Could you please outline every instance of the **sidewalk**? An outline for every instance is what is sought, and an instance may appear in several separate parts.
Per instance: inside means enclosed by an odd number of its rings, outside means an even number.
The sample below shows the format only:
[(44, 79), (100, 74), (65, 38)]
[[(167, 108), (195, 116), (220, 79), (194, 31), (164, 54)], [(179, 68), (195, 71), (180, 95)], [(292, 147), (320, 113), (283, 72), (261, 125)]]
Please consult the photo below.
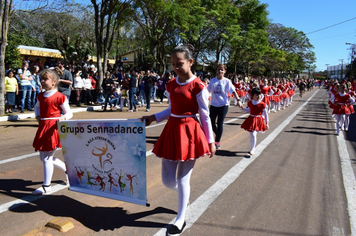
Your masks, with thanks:
[[(31, 118), (35, 118), (35, 113), (33, 112), (26, 112), (25, 110), (25, 113), (21, 113), (7, 116), (1, 116), (0, 118), (0, 122), (3, 121), (14, 121), (18, 120)], [(81, 112), (86, 111), (101, 110), (103, 106), (99, 105), (95, 105), (93, 106), (85, 106), (81, 107), (71, 106), (71, 109), (73, 113)]]

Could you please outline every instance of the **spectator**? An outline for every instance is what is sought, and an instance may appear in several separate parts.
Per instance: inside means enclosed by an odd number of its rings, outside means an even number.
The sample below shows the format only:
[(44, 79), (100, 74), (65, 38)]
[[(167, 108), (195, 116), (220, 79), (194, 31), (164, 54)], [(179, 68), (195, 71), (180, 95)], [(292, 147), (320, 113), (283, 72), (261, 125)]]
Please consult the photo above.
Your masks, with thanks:
[(110, 105), (110, 109), (111, 111), (113, 106), (114, 107), (118, 108), (118, 102), (119, 102), (121, 97), (121, 93), (119, 89), (117, 88), (113, 88), (113, 92), (111, 96), (110, 95), (110, 99), (109, 103)]
[(162, 79), (162, 77), (157, 80), (157, 93), (160, 100), (160, 104), (162, 104), (163, 100), (164, 94), (166, 87), (167, 78), (169, 77), (169, 73), (166, 73), (164, 77)]
[(136, 111), (137, 111), (136, 103), (135, 101), (135, 97), (137, 93), (138, 81), (138, 74), (136, 70), (132, 70), (132, 73), (131, 78), (129, 82), (129, 112)]
[(27, 106), (28, 111), (31, 111), (35, 110), (31, 107), (31, 103), (32, 79), (31, 73), (28, 69), (29, 65), (27, 61), (24, 61), (22, 64), (22, 68), (18, 70), (18, 72), (21, 82), (21, 88), (22, 92), (21, 101), (21, 113), (24, 113), (24, 110)]
[(92, 82), (89, 74), (85, 73), (83, 73), (84, 90), (84, 103), (87, 105), (91, 105), (93, 100), (91, 90), (92, 92)]
[(18, 96), (18, 84), (17, 80), (14, 76), (14, 72), (13, 70), (9, 70), (6, 77), (5, 78), (5, 96), (7, 101), (6, 108), (6, 113), (11, 113), (14, 111), (12, 110), (15, 105), (16, 97), (17, 94)]
[(153, 87), (155, 82), (156, 82), (156, 77), (153, 76), (155, 75), (152, 75), (150, 70), (147, 70), (146, 73), (145, 78), (144, 76), (143, 80), (145, 83), (145, 88), (144, 88), (146, 100), (146, 110), (147, 112), (150, 111), (150, 105), (151, 95), (153, 91)]
[(105, 77), (102, 84), (102, 88), (104, 89), (105, 98), (105, 102), (103, 111), (106, 111), (107, 109), (107, 105), (112, 94), (112, 91), (114, 86), (114, 82), (112, 78), (111, 79), (111, 74), (108, 70), (105, 74)]
[(34, 108), (37, 101), (38, 94), (41, 92), (41, 84), (39, 75), (40, 67), (36, 65), (34, 65), (31, 71), (32, 77), (32, 85), (33, 89), (31, 97), (31, 107)]
[(144, 71), (140, 71), (142, 72), (139, 75), (139, 87), (138, 85), (139, 91), (139, 95), (140, 105), (139, 105), (140, 107), (144, 106), (146, 102), (145, 95), (144, 85), (145, 81), (143, 80), (144, 76)]
[(73, 84), (73, 80), (72, 75), (66, 68), (65, 70), (65, 62), (64, 60), (60, 60), (59, 62), (58, 60), (58, 66), (61, 70), (63, 73), (61, 77), (60, 75), (60, 79), (58, 83), (58, 91), (65, 95), (67, 97), (68, 101), (70, 101), (71, 89), (71, 85)]
[(77, 68), (76, 68), (74, 72), (74, 75), (73, 86), (75, 90), (76, 98), (76, 106), (79, 107), (81, 106), (82, 96), (82, 92), (84, 88), (84, 84), (83, 80), (81, 76), (82, 72), (81, 69)]

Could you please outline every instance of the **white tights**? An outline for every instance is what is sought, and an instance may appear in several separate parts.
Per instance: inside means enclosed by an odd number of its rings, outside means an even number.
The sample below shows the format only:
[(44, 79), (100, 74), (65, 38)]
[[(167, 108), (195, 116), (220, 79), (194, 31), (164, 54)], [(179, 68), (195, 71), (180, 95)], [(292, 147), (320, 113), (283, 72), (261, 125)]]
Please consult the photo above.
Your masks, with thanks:
[(250, 138), (251, 148), (250, 152), (254, 152), (257, 140), (257, 131), (254, 131), (250, 132)]
[(52, 176), (53, 176), (54, 166), (63, 170), (64, 171), (66, 171), (66, 167), (64, 162), (63, 162), (59, 159), (55, 157), (54, 156), (55, 150), (47, 152), (48, 151), (41, 151), (40, 154), (40, 158), (43, 163), (44, 179), (43, 185), (45, 185), (47, 186), (51, 184)]
[(341, 126), (342, 127), (344, 126), (345, 118), (345, 114), (335, 114), (336, 124), (336, 131), (337, 129), (336, 133), (339, 134), (339, 130)]
[(166, 159), (162, 159), (162, 181), (165, 186), (173, 190), (178, 191), (178, 212), (175, 223), (174, 223), (178, 228), (182, 228), (185, 220), (185, 215), (187, 207), (189, 202), (190, 192), (190, 179), (193, 169), (195, 162), (195, 160), (188, 161), (184, 162), (180, 162), (172, 161)]

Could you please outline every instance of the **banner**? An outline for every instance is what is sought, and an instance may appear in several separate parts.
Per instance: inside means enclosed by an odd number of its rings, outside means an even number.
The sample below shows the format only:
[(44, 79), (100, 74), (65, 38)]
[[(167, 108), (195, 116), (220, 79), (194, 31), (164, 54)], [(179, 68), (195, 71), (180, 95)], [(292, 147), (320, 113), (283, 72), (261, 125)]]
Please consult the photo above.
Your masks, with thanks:
[(138, 119), (133, 119), (129, 120), (71, 120), (58, 122), (58, 129), (62, 147), (63, 154), (67, 169), (70, 186), (70, 190), (134, 203), (143, 205), (147, 205), (146, 170), (146, 141), (145, 124)]

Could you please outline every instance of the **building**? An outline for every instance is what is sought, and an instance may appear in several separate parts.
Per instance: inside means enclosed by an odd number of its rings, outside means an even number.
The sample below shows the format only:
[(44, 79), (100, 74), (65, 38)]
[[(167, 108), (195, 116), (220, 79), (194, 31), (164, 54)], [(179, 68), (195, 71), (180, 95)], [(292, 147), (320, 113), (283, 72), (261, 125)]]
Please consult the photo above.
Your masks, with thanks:
[[(29, 46), (20, 45), (16, 48), (18, 48), (20, 52), (20, 54), (23, 58), (32, 62), (39, 61), (42, 67), (44, 67), (44, 64), (47, 58), (49, 58), (55, 60), (62, 59), (63, 57), (60, 51), (56, 49), (43, 48), (39, 47)], [(89, 60), (93, 60), (93, 62), (97, 62), (97, 58), (93, 56), (88, 56)], [(109, 59), (109, 64), (115, 64), (115, 60), (113, 59)]]
[(349, 64), (338, 64), (340, 65), (328, 66), (327, 67), (327, 76), (328, 78), (341, 80), (341, 79), (345, 78), (345, 75), (347, 71), (347, 66), (348, 68)]

